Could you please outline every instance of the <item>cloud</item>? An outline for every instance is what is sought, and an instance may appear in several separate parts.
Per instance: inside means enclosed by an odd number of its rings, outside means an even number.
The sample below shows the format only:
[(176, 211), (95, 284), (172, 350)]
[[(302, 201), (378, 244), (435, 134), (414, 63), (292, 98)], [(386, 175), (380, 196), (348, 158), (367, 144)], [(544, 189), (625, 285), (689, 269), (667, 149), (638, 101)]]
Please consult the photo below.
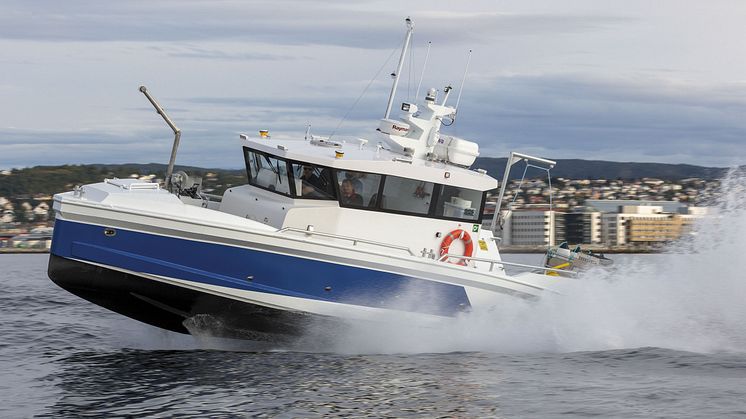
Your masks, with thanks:
[[(502, 156), (511, 151), (529, 152), (551, 158), (578, 158), (621, 161), (686, 162), (702, 165), (722, 166), (746, 162), (746, 151), (742, 145), (746, 124), (741, 116), (746, 113), (746, 85), (693, 85), (664, 80), (591, 79), (576, 75), (510, 75), (475, 80), (464, 95), (456, 124), (442, 132), (478, 141), (483, 156)], [(240, 165), (235, 138), (239, 132), (253, 133), (259, 129), (270, 129), (276, 138), (300, 138), (309, 121), (315, 134), (327, 135), (335, 129), (355, 99), (350, 96), (345, 101), (334, 95), (311, 95), (299, 96), (238, 98), (234, 97), (188, 97), (174, 104), (178, 114), (177, 124), (184, 132), (179, 159), (181, 164), (233, 167)], [(167, 127), (155, 118), (132, 132), (47, 132), (28, 130), (0, 130), (1, 166), (47, 163), (152, 161), (155, 154), (167, 157), (172, 137)], [(385, 105), (384, 85), (364, 98), (348, 116), (338, 133), (371, 138)], [(50, 148), (57, 150), (54, 154), (40, 152)], [(143, 106), (142, 112), (152, 111)]]
[[(618, 4), (573, 0), (568, 2), (474, 1), (454, 12), (452, 2), (432, 0), (348, 2), (284, 0), (263, 2), (182, 0), (109, 2), (80, 1), (7, 1), (0, 3), (0, 62), (5, 78), (0, 86), (5, 99), (0, 105), (0, 166), (45, 163), (151, 161), (151, 155), (168, 155), (171, 133), (135, 88), (145, 83), (184, 132), (185, 142), (180, 157), (197, 166), (205, 159), (231, 164), (235, 159), (236, 133), (268, 128), (276, 138), (300, 137), (309, 121), (315, 134), (329, 135), (346, 115), (339, 134), (371, 137), (383, 112), (404, 29), (403, 16), (411, 15), (415, 22), (413, 70), (405, 68), (397, 102), (416, 88), (426, 40), (434, 41), (423, 88), (460, 83), (467, 49), (475, 47), (457, 124), (443, 131), (478, 141), (485, 156), (500, 156), (513, 149), (547, 156), (725, 165), (746, 158), (743, 146), (746, 87), (741, 83), (746, 53), (736, 40), (743, 27), (737, 13), (726, 7), (698, 8), (683, 3), (675, 8), (634, 0)], [(351, 107), (378, 67), (382, 69), (356, 107)]]
[(423, 1), (413, 1), (408, 12), (399, 7), (382, 7), (377, 3), (326, 1), (309, 2), (303, 1), (244, 2), (238, 1), (205, 2), (184, 0), (152, 2), (148, 1), (102, 2), (73, 0), (64, 2), (50, 1), (9, 1), (4, 5), (5, 13), (0, 13), (0, 39), (28, 40), (58, 42), (73, 41), (100, 42), (122, 41), (159, 42), (237, 40), (287, 45), (331, 45), (359, 48), (390, 49), (392, 40), (398, 40), (404, 30), (403, 17), (411, 13), (415, 21), (418, 37), (442, 45), (457, 43), (484, 43), (504, 36), (549, 35), (590, 32), (625, 23), (632, 18), (606, 15), (523, 14), (497, 13), (492, 4), (482, 11), (461, 13), (446, 9), (441, 4)]
[(159, 53), (164, 53), (168, 56), (176, 58), (192, 59), (237, 61), (287, 61), (303, 59), (303, 57), (294, 56), (283, 54), (278, 54), (254, 52), (247, 51), (239, 52), (227, 51), (222, 49), (201, 47), (186, 45), (173, 45), (167, 48), (160, 46), (150, 46), (146, 48)]
[(694, 85), (663, 80), (638, 80), (592, 79), (585, 76), (522, 76), (500, 77), (482, 82), (479, 91), (469, 94), (463, 104), (458, 121), (464, 134), (482, 139), (483, 152), (489, 155), (527, 148), (546, 156), (560, 158), (592, 158), (608, 160), (678, 162), (682, 159), (699, 165), (723, 165), (746, 160), (746, 151), (742, 146), (746, 124), (742, 117), (746, 109), (746, 85)]

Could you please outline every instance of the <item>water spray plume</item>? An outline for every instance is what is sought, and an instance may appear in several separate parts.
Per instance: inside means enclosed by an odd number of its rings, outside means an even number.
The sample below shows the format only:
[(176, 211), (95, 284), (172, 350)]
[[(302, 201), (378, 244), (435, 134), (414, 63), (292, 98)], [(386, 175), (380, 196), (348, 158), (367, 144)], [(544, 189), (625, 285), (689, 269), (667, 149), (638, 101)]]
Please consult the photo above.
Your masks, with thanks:
[(414, 328), (395, 323), (372, 323), (340, 333), (327, 349), (345, 353), (370, 353), (480, 351), (506, 353), (591, 351), (643, 347), (655, 347), (704, 353), (721, 352), (743, 352), (746, 347), (746, 275), (740, 263), (746, 243), (746, 172), (733, 170), (723, 179), (720, 199), (713, 204), (714, 215), (700, 220), (691, 233), (669, 246), (663, 254), (620, 257), (612, 270), (595, 269), (577, 281), (562, 279), (561, 295), (548, 295), (536, 302), (524, 301), (507, 296), (500, 299), (491, 311), (466, 313), (453, 322), (444, 321), (443, 326)]
[[(491, 309), (464, 313), (455, 319), (445, 318), (439, 323), (416, 324), (398, 319), (383, 321), (376, 317), (342, 327), (332, 327), (328, 324), (310, 324), (307, 335), (296, 341), (262, 348), (278, 350), (349, 353), (425, 353), (467, 351), (518, 353), (594, 351), (644, 347), (654, 347), (703, 353), (727, 352), (742, 353), (746, 347), (746, 275), (740, 263), (746, 243), (746, 171), (732, 170), (722, 181), (718, 201), (711, 203), (712, 215), (697, 221), (691, 233), (671, 244), (663, 254), (619, 255), (612, 269), (598, 269), (586, 272), (581, 279), (559, 278), (558, 294), (547, 294), (537, 301), (522, 300), (511, 296), (497, 296)], [(256, 344), (232, 342), (228, 344), (209, 338), (215, 325), (201, 318), (190, 322), (190, 331), (200, 337), (199, 345), (228, 350), (257, 350)], [(438, 296), (403, 290), (397, 307), (422, 307), (423, 302), (438, 305)]]

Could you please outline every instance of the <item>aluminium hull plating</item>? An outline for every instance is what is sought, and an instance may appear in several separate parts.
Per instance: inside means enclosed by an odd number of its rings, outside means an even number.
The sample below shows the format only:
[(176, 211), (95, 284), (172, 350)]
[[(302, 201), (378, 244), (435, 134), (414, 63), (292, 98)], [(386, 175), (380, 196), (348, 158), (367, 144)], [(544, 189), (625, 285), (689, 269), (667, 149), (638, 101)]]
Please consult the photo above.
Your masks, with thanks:
[[(105, 308), (139, 321), (164, 329), (185, 334), (190, 333), (189, 324), (200, 327), (196, 322), (203, 322), (201, 326), (209, 327), (211, 333), (217, 336), (258, 340), (281, 341), (301, 335), (305, 326), (322, 320), (305, 315), (238, 301), (227, 298), (147, 279), (137, 275), (65, 258), (51, 254), (49, 263), (48, 274), (55, 283), (71, 293)], [(202, 320), (199, 315), (210, 315)]]
[(311, 324), (337, 323), (345, 315), (330, 315), (330, 307), (340, 313), (352, 308), (356, 311), (406, 313), (441, 318), (469, 309), (470, 303), (463, 286), (439, 282), (393, 273), (234, 246), (58, 219), (55, 229), (49, 267), (49, 277), (63, 288), (87, 300), (137, 320), (175, 332), (190, 333), (184, 322), (207, 315), (216, 321), (210, 331), (214, 335), (262, 340), (276, 340), (303, 334)]

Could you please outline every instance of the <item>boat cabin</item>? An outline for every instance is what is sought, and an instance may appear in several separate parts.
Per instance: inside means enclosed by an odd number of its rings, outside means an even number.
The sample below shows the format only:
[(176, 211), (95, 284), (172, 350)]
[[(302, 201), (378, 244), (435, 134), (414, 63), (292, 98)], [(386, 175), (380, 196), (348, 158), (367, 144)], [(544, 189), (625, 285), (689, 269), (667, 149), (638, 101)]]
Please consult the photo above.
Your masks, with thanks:
[(476, 171), (446, 163), (407, 157), (387, 149), (380, 144), (371, 147), (365, 140), (356, 139), (336, 142), (325, 140), (277, 140), (269, 138), (252, 138), (242, 135), (241, 142), (249, 184), (225, 191), (219, 210), (254, 220), (279, 229), (286, 228), (309, 230), (348, 237), (356, 237), (401, 244), (416, 250), (425, 249), (436, 253), (444, 236), (459, 228), (479, 236), (486, 194), (497, 187), (497, 181), (482, 171)]

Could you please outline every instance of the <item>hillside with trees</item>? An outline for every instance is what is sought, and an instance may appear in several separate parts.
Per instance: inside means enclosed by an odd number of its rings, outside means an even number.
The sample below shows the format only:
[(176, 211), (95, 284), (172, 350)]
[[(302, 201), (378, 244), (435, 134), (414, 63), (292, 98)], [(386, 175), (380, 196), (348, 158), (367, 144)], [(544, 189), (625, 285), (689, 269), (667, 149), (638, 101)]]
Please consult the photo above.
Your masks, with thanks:
[[(70, 190), (76, 185), (99, 182), (106, 178), (129, 178), (164, 179), (167, 165), (151, 163), (149, 164), (110, 164), (42, 166), (4, 171), (0, 178), (0, 197), (15, 198), (31, 197), (35, 195), (47, 195)], [(680, 164), (634, 163), (565, 159), (557, 161), (557, 166), (551, 170), (552, 178), (628, 180), (647, 178), (655, 178), (670, 181), (692, 178), (707, 180), (718, 179), (726, 173), (727, 169)], [(245, 170), (211, 169), (183, 166), (177, 166), (174, 170), (182, 170), (191, 175), (201, 176), (203, 180), (203, 191), (220, 194), (229, 187), (247, 183)], [(494, 158), (480, 157), (472, 167), (486, 169), (491, 176), (501, 179), (507, 158)], [(511, 173), (511, 178), (520, 178), (523, 172), (522, 164), (516, 164)], [(544, 173), (534, 170), (527, 173), (527, 177), (544, 177)]]
[[(138, 164), (100, 165), (89, 165), (39, 166), (21, 169), (14, 169), (0, 176), (0, 196), (21, 198), (37, 195), (48, 195), (71, 190), (77, 185), (99, 182), (106, 178), (132, 178), (163, 179), (168, 166), (161, 164)], [(177, 166), (174, 170), (182, 170), (191, 175), (202, 176), (204, 189), (209, 192), (220, 193), (232, 186), (246, 183), (245, 171), (241, 170), (209, 169), (181, 166)]]
[[(608, 179), (632, 180), (646, 178), (655, 178), (670, 181), (676, 181), (691, 178), (699, 178), (705, 180), (721, 179), (728, 169), (724, 168), (706, 167), (684, 164), (639, 163), (585, 160), (577, 159), (558, 159), (556, 167), (551, 170), (552, 177), (556, 178), (560, 177), (570, 179)], [(499, 158), (479, 157), (472, 167), (486, 169), (491, 176), (502, 178), (507, 158)], [(520, 178), (523, 172), (523, 166), (519, 163), (513, 166), (511, 173), (511, 178)], [(542, 172), (528, 170), (527, 176), (531, 177), (544, 176)]]

